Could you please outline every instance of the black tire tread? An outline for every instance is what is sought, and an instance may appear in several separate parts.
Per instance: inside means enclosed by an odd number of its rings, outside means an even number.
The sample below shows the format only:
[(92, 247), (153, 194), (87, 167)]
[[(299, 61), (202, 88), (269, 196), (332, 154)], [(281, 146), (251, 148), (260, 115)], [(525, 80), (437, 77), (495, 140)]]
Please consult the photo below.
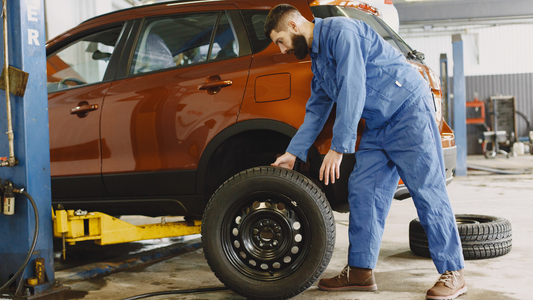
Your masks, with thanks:
[[(316, 196), (315, 199), (318, 207), (324, 217), (326, 223), (325, 227), (327, 231), (327, 235), (335, 237), (335, 223), (333, 213), (328, 201), (322, 191), (309, 179), (302, 174), (282, 168), (276, 167), (257, 167), (240, 172), (224, 182), (213, 194), (212, 199), (225, 190), (234, 182), (242, 180), (251, 176), (267, 175), (272, 176), (274, 175), (288, 180), (296, 184), (312, 195)], [(324, 258), (321, 265), (317, 269), (313, 277), (309, 279), (306, 283), (299, 288), (279, 297), (271, 297), (267, 296), (263, 297), (247, 297), (248, 299), (267, 300), (281, 300), (293, 297), (301, 293), (306, 290), (317, 280), (327, 267), (331, 258), (334, 248), (335, 238), (328, 240), (327, 247)], [(215, 272), (218, 279), (228, 288), (237, 293), (242, 295), (242, 291), (237, 287), (229, 284)], [(203, 218), (204, 220), (211, 207), (212, 201), (209, 201), (204, 212)], [(209, 266), (213, 269), (208, 252), (203, 251)], [(202, 233), (205, 229), (202, 221)], [(203, 247), (205, 248), (205, 242), (202, 238)]]
[[(459, 218), (474, 218), (488, 220), (492, 222), (473, 224), (458, 224), (458, 229), (462, 245), (465, 260), (486, 259), (501, 256), (510, 252), (512, 248), (512, 229), (511, 224), (507, 219), (489, 216), (475, 215), (455, 215)], [(411, 251), (420, 256), (431, 258), (426, 234), (418, 219), (415, 219), (410, 222), (409, 229), (409, 243)]]

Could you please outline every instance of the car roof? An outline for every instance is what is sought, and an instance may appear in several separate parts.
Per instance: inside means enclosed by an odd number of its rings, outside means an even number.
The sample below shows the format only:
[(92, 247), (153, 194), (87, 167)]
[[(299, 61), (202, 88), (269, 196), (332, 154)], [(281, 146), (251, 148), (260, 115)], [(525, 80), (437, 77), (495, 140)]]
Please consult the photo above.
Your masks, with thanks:
[(93, 17), (81, 23), (81, 24), (92, 21), (92, 20), (102, 18), (109, 17), (113, 15), (118, 15), (129, 14), (133, 11), (135, 15), (142, 15), (145, 13), (149, 13), (153, 11), (158, 11), (162, 8), (167, 8), (172, 6), (187, 7), (196, 6), (226, 4), (234, 5), (240, 9), (268, 9), (280, 3), (296, 3), (300, 4), (304, 3), (308, 5), (312, 1), (304, 0), (287, 0), (283, 1), (277, 0), (173, 0), (175, 1), (158, 2), (119, 10)]
[(308, 7), (310, 1), (306, 0), (216, 0), (176, 0), (174, 1), (160, 2), (151, 4), (133, 7), (115, 11), (94, 17), (85, 21), (61, 34), (49, 40), (46, 44), (55, 44), (58, 40), (62, 40), (72, 35), (84, 30), (129, 20), (153, 15), (171, 10), (181, 8), (203, 7), (207, 6), (216, 9), (224, 9), (221, 7), (231, 5), (236, 8), (243, 9), (262, 9), (267, 10), (278, 4), (288, 2), (299, 8)]
[[(139, 18), (156, 15), (159, 13), (166, 13), (170, 10), (181, 8), (203, 7), (207, 6), (215, 10), (227, 8), (229, 5), (239, 9), (257, 9), (268, 10), (280, 3), (289, 3), (297, 7), (306, 18), (313, 18), (310, 9), (305, 10), (301, 8), (319, 5), (341, 5), (346, 6), (353, 2), (359, 5), (359, 1), (317, 0), (226, 0), (175, 0), (173, 1), (161, 2), (128, 8), (111, 12), (94, 17), (87, 20), (48, 41), (46, 46), (55, 44), (57, 42), (84, 30), (104, 26), (129, 20)], [(362, 7), (356, 7), (362, 10)]]

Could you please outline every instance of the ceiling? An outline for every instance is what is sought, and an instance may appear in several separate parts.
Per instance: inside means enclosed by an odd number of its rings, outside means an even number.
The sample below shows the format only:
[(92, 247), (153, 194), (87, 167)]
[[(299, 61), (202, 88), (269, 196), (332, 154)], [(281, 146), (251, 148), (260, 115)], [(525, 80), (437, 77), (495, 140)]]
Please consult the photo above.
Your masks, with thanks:
[(392, 0), (399, 13), (400, 24), (404, 25), (420, 23), (427, 23), (428, 21), (461, 20), (469, 20), (474, 21), (476, 20), (520, 18), (533, 18), (533, 5), (531, 0)]

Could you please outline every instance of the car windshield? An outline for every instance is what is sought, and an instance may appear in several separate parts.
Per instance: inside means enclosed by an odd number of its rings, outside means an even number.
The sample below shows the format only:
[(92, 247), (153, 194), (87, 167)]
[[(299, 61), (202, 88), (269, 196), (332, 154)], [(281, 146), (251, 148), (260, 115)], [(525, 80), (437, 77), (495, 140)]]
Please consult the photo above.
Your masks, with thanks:
[(413, 51), (401, 38), (398, 34), (397, 34), (380, 18), (371, 14), (366, 13), (354, 8), (330, 5), (322, 5), (320, 6), (312, 6), (311, 9), (314, 16), (319, 18), (336, 17), (347, 17), (365, 22), (369, 25), (389, 43), (405, 55), (406, 57), (408, 52)]

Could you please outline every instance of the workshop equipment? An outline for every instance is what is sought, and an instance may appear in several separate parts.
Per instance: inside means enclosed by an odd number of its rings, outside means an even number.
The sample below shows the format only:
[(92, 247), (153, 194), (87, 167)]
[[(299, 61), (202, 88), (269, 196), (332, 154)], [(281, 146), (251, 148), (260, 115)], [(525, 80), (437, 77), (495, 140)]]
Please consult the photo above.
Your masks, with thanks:
[(66, 254), (65, 242), (73, 246), (76, 242), (92, 240), (97, 244), (104, 245), (130, 242), (135, 241), (197, 234), (201, 234), (201, 220), (196, 220), (173, 222), (166, 222), (164, 216), (160, 224), (138, 225), (133, 225), (119, 219), (100, 212), (90, 212), (78, 210), (58, 210), (52, 211), (53, 217), (54, 236), (63, 239), (63, 257), (65, 260)]
[[(511, 155), (511, 152), (507, 152), (499, 148), (499, 143), (508, 143), (508, 136), (506, 131), (486, 131), (482, 133), (484, 137), (483, 146), (483, 152), (486, 158), (494, 158), (498, 153), (506, 155), (508, 159)], [(492, 150), (487, 151), (487, 146), (489, 143), (492, 144)]]
[(492, 108), (492, 118), (493, 130), (503, 130), (507, 132), (510, 144), (514, 143), (517, 139), (516, 116), (517, 113), (516, 108), (516, 102), (514, 96), (506, 95), (499, 95), (490, 97), (490, 101)]
[[(0, 143), (2, 151), (10, 152), (0, 154), (6, 157), (0, 164), (0, 175), (3, 184), (6, 178), (11, 184), (3, 185), (3, 196), (9, 202), (6, 210), (1, 205), (0, 224), (0, 283), (2, 298), (12, 297), (30, 299), (64, 289), (55, 285), (51, 216), (50, 167), (46, 75), (44, 9), (43, 0), (2, 0), (2, 27), (4, 48), (0, 46), (4, 72), (2, 87), (7, 93), (0, 93), (0, 103), (5, 100), (6, 110), (0, 109), (0, 132), (7, 132), (7, 136), (0, 133)], [(35, 206), (23, 196), (26, 190), (35, 200)]]
[[(495, 157), (498, 153), (505, 155), (508, 159), (512, 154), (512, 149), (508, 152), (501, 149), (499, 145), (503, 143), (511, 147), (516, 139), (515, 100), (513, 96), (494, 96), (490, 98), (492, 105), (492, 123), (493, 131), (484, 132), (484, 146), (483, 151), (486, 158)], [(487, 152), (487, 143), (492, 143), (492, 152)]]
[(466, 120), (466, 124), (481, 124), (486, 126), (485, 123), (485, 103), (481, 101), (479, 101), (478, 97), (475, 97), (473, 101), (467, 101), (466, 103), (466, 107), (469, 108), (474, 108), (476, 112), (479, 111), (479, 115), (476, 117), (472, 118), (467, 116)]

